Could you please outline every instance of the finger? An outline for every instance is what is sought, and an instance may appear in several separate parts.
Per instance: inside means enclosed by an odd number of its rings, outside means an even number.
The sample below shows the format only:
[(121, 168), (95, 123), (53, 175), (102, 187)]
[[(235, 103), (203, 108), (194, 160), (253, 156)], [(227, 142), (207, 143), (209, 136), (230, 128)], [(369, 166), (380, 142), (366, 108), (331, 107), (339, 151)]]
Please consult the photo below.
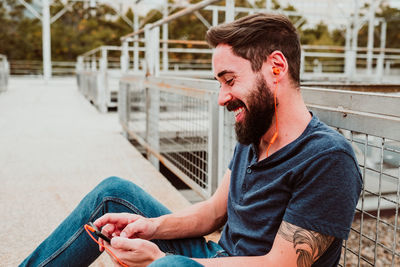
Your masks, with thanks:
[(104, 235), (109, 236), (110, 236), (114, 233), (116, 229), (115, 225), (111, 224), (106, 224), (106, 225), (102, 227), (101, 231)]
[(143, 220), (138, 220), (134, 222), (129, 224), (123, 229), (121, 233), (121, 237), (141, 237), (140, 234), (146, 232), (147, 227), (147, 223)]
[(131, 239), (120, 237), (116, 237), (111, 240), (111, 244), (112, 248), (121, 250), (132, 251), (138, 250), (143, 243), (143, 240), (141, 239)]
[(101, 239), (99, 239), (98, 242), (100, 243), (99, 246), (99, 251), (102, 252), (104, 251), (103, 245), (104, 247), (104, 241)]
[(127, 213), (108, 213), (97, 219), (94, 223), (94, 225), (100, 228), (107, 224), (115, 224), (119, 225), (128, 224), (134, 221), (140, 217), (139, 215)]

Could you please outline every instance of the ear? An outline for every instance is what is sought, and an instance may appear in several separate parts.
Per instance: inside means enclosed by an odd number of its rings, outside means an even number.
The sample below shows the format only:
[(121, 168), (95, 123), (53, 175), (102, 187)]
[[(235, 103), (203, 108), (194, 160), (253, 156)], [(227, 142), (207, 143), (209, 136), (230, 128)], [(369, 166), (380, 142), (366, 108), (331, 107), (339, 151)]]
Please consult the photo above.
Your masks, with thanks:
[[(270, 71), (272, 76), (275, 76), (277, 80), (278, 78), (280, 81), (281, 77), (282, 77), (286, 75), (288, 71), (288, 64), (286, 58), (282, 52), (278, 50), (275, 50), (269, 55), (266, 64), (267, 62), (267, 71)], [(273, 73), (273, 68), (278, 68), (281, 72), (277, 75)]]

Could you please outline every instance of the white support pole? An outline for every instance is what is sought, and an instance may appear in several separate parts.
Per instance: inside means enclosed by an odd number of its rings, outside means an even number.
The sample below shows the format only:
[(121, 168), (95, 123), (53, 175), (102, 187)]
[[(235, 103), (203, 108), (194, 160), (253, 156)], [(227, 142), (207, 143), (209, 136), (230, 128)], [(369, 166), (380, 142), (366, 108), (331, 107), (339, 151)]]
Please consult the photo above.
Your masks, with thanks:
[(368, 23), (368, 35), (367, 54), (367, 75), (371, 75), (372, 73), (373, 54), (374, 38), (375, 15), (375, 6), (372, 1), (370, 4)]
[(128, 41), (124, 40), (122, 43), (122, 50), (120, 60), (120, 65), (122, 73), (126, 73), (128, 71), (129, 67), (129, 58), (128, 45)]
[(266, 0), (266, 10), (267, 12), (271, 12), (272, 10), (272, 1), (270, 0)]
[(82, 56), (78, 56), (77, 61), (76, 68), (76, 72), (79, 73), (84, 70), (84, 58)]
[(45, 81), (50, 79), (52, 75), (51, 56), (51, 42), (50, 21), (50, 17), (49, 0), (42, 0), (42, 36), (43, 66), (43, 72)]
[(357, 63), (357, 53), (358, 41), (359, 21), (359, 0), (354, 0), (355, 4), (354, 15), (353, 30), (352, 35), (352, 39), (351, 58), (351, 63), (349, 71), (349, 78), (352, 79), (356, 73)]
[(106, 72), (108, 67), (108, 55), (107, 50), (106, 48), (102, 48), (101, 51), (100, 68), (101, 71), (104, 72), (102, 71)]
[(156, 27), (151, 30), (152, 32), (151, 37), (152, 35), (152, 42), (154, 54), (154, 76), (159, 76), (160, 68), (160, 27)]
[[(139, 70), (139, 43), (140, 42), (136, 41), (134, 43), (134, 71), (136, 74)], [(138, 31), (139, 29), (139, 17), (136, 10), (135, 10), (133, 19), (134, 19), (133, 23), (134, 27), (134, 32)], [(140, 37), (138, 36), (134, 39), (138, 39)]]
[[(163, 71), (168, 71), (169, 60), (168, 55), (168, 42), (167, 44), (168, 38), (168, 23), (164, 23), (162, 27), (162, 38), (164, 42), (163, 43)], [(164, 20), (167, 16), (168, 18), (168, 0), (164, 0), (163, 16)]]
[(348, 79), (351, 75), (352, 56), (351, 45), (351, 24), (350, 20), (349, 20), (346, 26), (345, 45), (345, 67), (344, 71), (347, 78), (348, 76)]
[(218, 15), (218, 10), (214, 8), (212, 11), (212, 26), (217, 26), (218, 24), (218, 19), (219, 21), (218, 17), (219, 13)]
[(386, 21), (382, 21), (381, 28), (381, 33), (380, 40), (381, 38), (380, 49), (380, 54), (378, 58), (377, 67), (377, 78), (380, 80), (378, 81), (382, 81), (383, 77), (384, 61), (385, 54), (384, 50), (386, 46), (386, 35), (387, 25)]
[(151, 28), (150, 30), (151, 24), (146, 24), (144, 29), (145, 33), (145, 53), (146, 71), (145, 69), (146, 76), (150, 76), (154, 75), (154, 51), (152, 51), (152, 47), (151, 42), (152, 41), (151, 34)]
[(92, 57), (91, 64), (91, 70), (94, 72), (98, 71), (97, 70), (97, 65), (96, 56), (95, 53)]
[(228, 23), (234, 21), (235, 13), (234, 6), (235, 8), (235, 1), (233, 0), (226, 0), (226, 5), (225, 22)]

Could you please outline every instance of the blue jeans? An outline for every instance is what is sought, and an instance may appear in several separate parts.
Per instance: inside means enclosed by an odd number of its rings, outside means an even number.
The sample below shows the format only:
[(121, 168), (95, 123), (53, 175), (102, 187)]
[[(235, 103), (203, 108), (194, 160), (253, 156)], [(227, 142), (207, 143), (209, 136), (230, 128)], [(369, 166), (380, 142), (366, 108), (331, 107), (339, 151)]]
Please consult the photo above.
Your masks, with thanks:
[[(131, 182), (117, 177), (111, 177), (104, 180), (87, 195), (84, 198), (70, 215), (57, 227), (53, 233), (36, 248), (19, 266), (89, 266), (100, 254), (98, 246), (88, 235), (84, 229), (83, 225), (98, 218), (107, 213), (115, 213), (126, 212), (138, 214), (147, 217), (156, 217), (170, 213), (170, 211), (142, 189)], [(203, 237), (195, 238), (168, 240), (152, 240), (162, 251), (183, 256), (167, 256), (152, 263), (151, 266), (202, 266), (188, 257), (201, 258), (210, 258), (214, 257), (227, 256), (226, 252), (217, 244), (211, 241), (207, 242)]]

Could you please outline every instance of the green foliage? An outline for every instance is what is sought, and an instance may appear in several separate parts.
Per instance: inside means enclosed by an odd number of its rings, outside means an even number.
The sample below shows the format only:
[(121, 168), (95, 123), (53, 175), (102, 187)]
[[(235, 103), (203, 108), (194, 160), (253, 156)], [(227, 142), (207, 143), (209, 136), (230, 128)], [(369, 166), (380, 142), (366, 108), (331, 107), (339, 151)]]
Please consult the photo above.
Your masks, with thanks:
[[(391, 8), (389, 5), (381, 4), (378, 11), (376, 15), (377, 18), (384, 18), (387, 23), (386, 38), (386, 47), (393, 48), (400, 48), (400, 10), (395, 8)], [(365, 24), (360, 30), (358, 38), (358, 45), (366, 48), (368, 41), (368, 24)], [(380, 42), (381, 24), (374, 27), (374, 47), (380, 47)], [(368, 5), (363, 8), (368, 9)]]
[[(110, 7), (106, 5), (98, 5), (96, 10), (85, 9), (82, 2), (74, 2), (69, 10), (55, 22), (51, 25), (52, 43), (52, 60), (74, 61), (78, 55), (101, 45), (120, 45), (120, 37), (132, 32), (132, 28)], [(0, 53), (5, 54), (10, 59), (19, 59), (42, 60), (42, 30), (41, 21), (31, 16), (26, 15), (30, 12), (16, 0), (0, 0)], [(288, 16), (298, 29), (302, 44), (319, 45), (333, 45), (344, 46), (345, 28), (330, 29), (322, 22), (310, 27), (304, 17), (297, 15)], [(186, 40), (204, 40), (207, 27), (193, 14), (189, 14), (169, 23), (169, 39)], [(382, 4), (376, 17), (384, 17), (387, 22), (387, 40), (386, 47), (400, 47), (400, 10), (392, 8)], [(154, 22), (162, 18), (162, 13), (158, 10), (151, 10), (145, 17), (140, 20), (142, 24)], [(182, 59), (197, 59), (210, 57), (207, 55), (194, 54), (182, 54), (170, 55), (171, 58)], [(366, 46), (369, 26), (365, 25), (361, 30), (359, 36), (359, 45)], [(64, 7), (60, 0), (54, 0), (51, 6), (51, 16), (57, 14)], [(272, 9), (295, 11), (294, 7), (290, 5), (285, 7), (280, 5), (278, 0), (272, 0)], [(212, 18), (212, 11), (202, 10), (198, 12), (211, 24)], [(379, 47), (380, 37), (380, 28), (375, 27), (375, 47)], [(252, 7), (246, 0), (237, 0), (235, 5), (245, 7)], [(265, 7), (265, 0), (255, 0), (254, 5), (258, 7)], [(130, 8), (125, 15), (129, 20), (133, 22), (133, 12)], [(175, 44), (169, 47), (192, 47), (192, 45)], [(223, 22), (225, 14), (219, 12), (219, 23)], [(224, 5), (226, 1), (220, 1), (216, 5)], [(193, 5), (201, 0), (190, 0)], [(237, 14), (237, 18), (246, 14)], [(176, 9), (174, 13), (180, 10)]]
[[(95, 11), (84, 9), (83, 3), (75, 2), (69, 10), (55, 22), (51, 26), (52, 60), (74, 61), (78, 55), (102, 45), (120, 45), (120, 37), (133, 31), (127, 23), (117, 16), (113, 9), (106, 5), (98, 5)], [(35, 18), (26, 16), (27, 10), (20, 4), (16, 4), (14, 0), (7, 0), (4, 2), (0, 2), (0, 22), (2, 26), (0, 30), (0, 53), (6, 55), (10, 59), (18, 59), (41, 60), (42, 56), (42, 28), (41, 21)], [(63, 9), (63, 5), (59, 0), (55, 0), (51, 6), (50, 15), (53, 16)], [(132, 10), (128, 10), (126, 16), (132, 20), (133, 16)]]

